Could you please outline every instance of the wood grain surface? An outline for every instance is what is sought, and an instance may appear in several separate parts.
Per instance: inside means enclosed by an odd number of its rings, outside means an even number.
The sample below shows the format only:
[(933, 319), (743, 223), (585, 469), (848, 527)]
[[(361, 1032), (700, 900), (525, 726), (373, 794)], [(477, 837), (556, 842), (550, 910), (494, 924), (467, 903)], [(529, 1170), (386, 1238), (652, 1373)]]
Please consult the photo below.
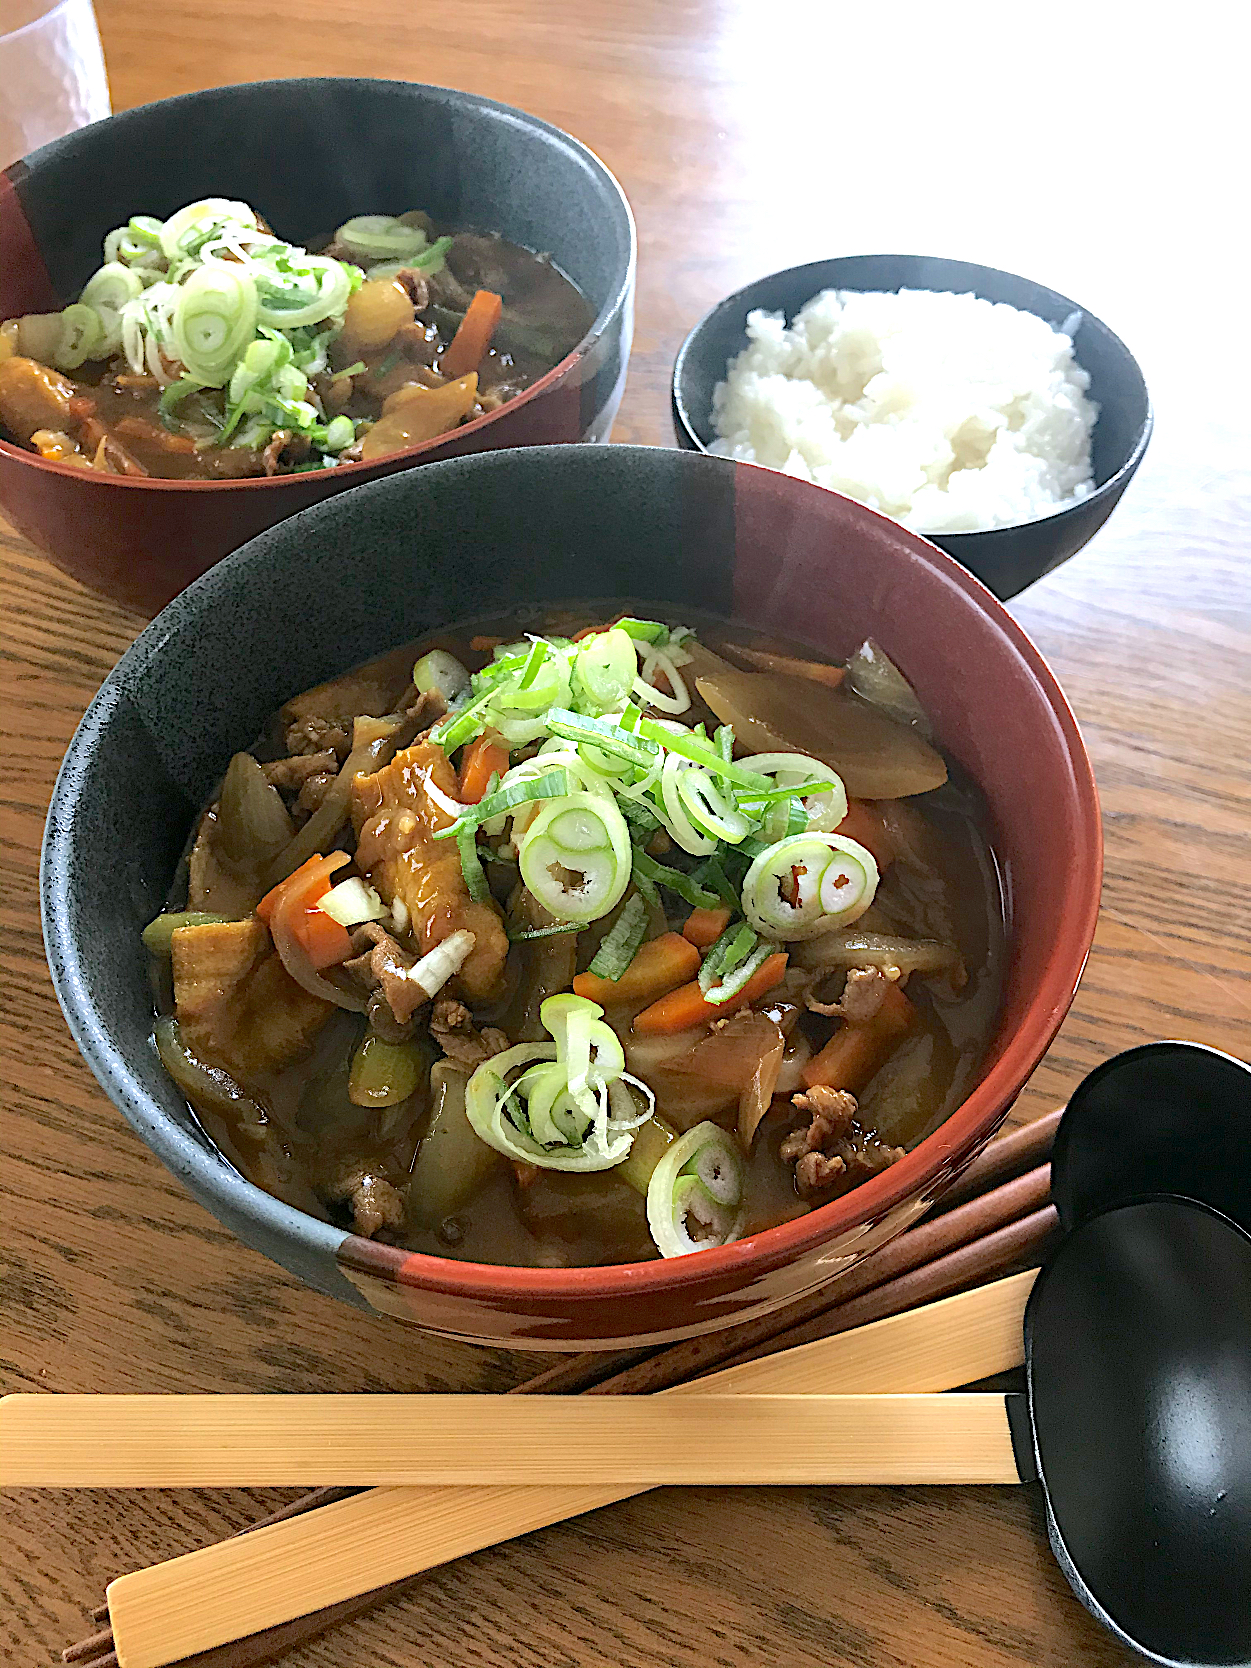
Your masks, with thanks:
[[(1111, 1051), (1159, 1036), (1190, 1037), (1246, 1054), (1251, 1002), (1251, 913), (1245, 856), (1251, 823), (1251, 594), (1246, 555), (1251, 525), (1244, 391), (1251, 383), (1234, 161), (1241, 149), (1240, 54), (1221, 50), (1222, 11), (1200, 0), (1163, 30), (1110, 4), (855, 7), (824, 0), (762, 8), (745, 0), (470, 0), (444, 10), (400, 0), (161, 0), (97, 0), (116, 108), (220, 82), (297, 74), (391, 75), (450, 83), (521, 105), (579, 135), (622, 179), (638, 216), (641, 252), (635, 356), (615, 439), (671, 445), (666, 381), (679, 340), (709, 304), (764, 271), (825, 255), (897, 249), (962, 257), (1025, 273), (1074, 297), (1108, 322), (1138, 354), (1157, 405), (1156, 439), (1121, 508), (1086, 551), (1016, 601), (1014, 612), (1051, 661), (1081, 721), (1099, 779), (1108, 835), (1104, 909), (1077, 1005), (1016, 1111), (1036, 1116)], [(431, 1340), (318, 1298), (231, 1240), (138, 1144), (80, 1062), (54, 1002), (39, 939), (37, 868), (42, 821), (59, 759), (92, 692), (142, 622), (77, 588), (0, 524), (0, 694), (6, 738), (0, 779), (0, 1389), (130, 1392), (503, 1389), (542, 1363)], [(1128, 1660), (1072, 1598), (1048, 1551), (1032, 1489), (794, 1489), (655, 1492), (441, 1569), (410, 1596), (301, 1650), (291, 1668), (709, 1668), (1016, 1668)], [(273, 1508), (275, 1490), (210, 1493), (14, 1493), (0, 1511), (0, 1661), (49, 1664), (113, 1576), (220, 1536)]]

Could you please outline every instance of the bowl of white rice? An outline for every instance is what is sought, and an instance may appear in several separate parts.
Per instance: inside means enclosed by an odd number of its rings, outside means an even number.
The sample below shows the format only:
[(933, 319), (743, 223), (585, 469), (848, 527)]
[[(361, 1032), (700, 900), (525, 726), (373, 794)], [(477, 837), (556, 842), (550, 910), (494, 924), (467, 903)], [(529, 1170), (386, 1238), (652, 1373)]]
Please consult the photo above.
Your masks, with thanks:
[(1071, 300), (1022, 277), (977, 265), (928, 257), (885, 255), (840, 258), (778, 272), (732, 295), (709, 312), (686, 338), (674, 366), (673, 407), (677, 440), (687, 447), (777, 469), (856, 499), (934, 541), (1005, 599), (1078, 551), (1107, 519), (1141, 461), (1153, 426), (1150, 402), (1140, 370), (1126, 347), (1105, 325)]

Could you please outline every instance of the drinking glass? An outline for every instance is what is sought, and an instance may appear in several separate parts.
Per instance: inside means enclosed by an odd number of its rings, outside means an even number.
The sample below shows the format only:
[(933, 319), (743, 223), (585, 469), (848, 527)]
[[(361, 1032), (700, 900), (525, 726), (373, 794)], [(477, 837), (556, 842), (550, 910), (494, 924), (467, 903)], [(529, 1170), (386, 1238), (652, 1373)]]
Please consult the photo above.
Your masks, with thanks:
[(51, 140), (110, 114), (109, 90), (102, 49), (91, 0), (7, 0), (3, 7), (5, 32), (0, 34), (0, 169)]

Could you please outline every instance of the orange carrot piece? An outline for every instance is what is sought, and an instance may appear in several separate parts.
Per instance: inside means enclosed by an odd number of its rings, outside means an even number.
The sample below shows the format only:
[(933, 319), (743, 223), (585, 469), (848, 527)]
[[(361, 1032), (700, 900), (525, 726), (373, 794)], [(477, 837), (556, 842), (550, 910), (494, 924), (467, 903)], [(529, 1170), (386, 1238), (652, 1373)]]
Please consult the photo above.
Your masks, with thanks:
[(351, 937), (345, 928), (322, 910), (314, 903), (301, 908), (298, 903), (292, 905), (291, 932), (303, 948), (314, 968), (319, 971), (347, 960), (352, 956)]
[[(321, 876), (322, 885), (314, 889), (308, 886), (309, 872), (320, 868), (326, 860), (319, 854), (313, 856), (268, 892), (256, 906), (255, 914), (265, 922), (269, 921), (275, 908), (284, 896), (293, 895), (295, 891), (306, 891), (310, 894), (304, 901), (313, 902), (330, 890), (330, 882), (325, 876)], [(293, 885), (302, 874), (307, 877), (302, 887)]]
[(476, 369), (486, 354), (502, 312), (502, 298), (493, 292), (478, 290), (464, 316), (452, 342), (442, 356), (439, 365), (439, 369), (446, 378), (458, 378)]
[(836, 831), (840, 835), (854, 840), (872, 853), (880, 871), (884, 872), (894, 860), (895, 854), (882, 818), (870, 801), (850, 799), (846, 816)]
[(732, 916), (729, 908), (700, 908), (696, 907), (688, 918), (682, 929), (682, 935), (688, 942), (702, 949), (710, 948), (726, 929)]
[(509, 768), (509, 750), (497, 735), (489, 731), (484, 733), (467, 746), (462, 757), (459, 788), (460, 801), (467, 804), (479, 804), (494, 773), (502, 777)]
[(697, 981), (681, 986), (651, 1005), (635, 1018), (633, 1029), (639, 1034), (664, 1034), (684, 1030), (730, 1014), (752, 1003), (780, 982), (785, 972), (788, 957), (786, 952), (778, 952), (768, 958), (735, 996), (722, 1003), (708, 1003)]
[(611, 980), (586, 972), (577, 975), (573, 982), (574, 994), (606, 1006), (629, 1003), (651, 1003), (691, 979), (699, 968), (701, 957), (698, 949), (678, 933), (668, 932), (643, 944), (619, 980)]
[(836, 689), (846, 677), (846, 668), (732, 644), (727, 646), (730, 653), (761, 671), (803, 677)]
[(917, 1010), (897, 984), (887, 989), (882, 1005), (872, 1018), (860, 1024), (843, 1023), (820, 1052), (809, 1061), (802, 1074), (806, 1087), (824, 1086), (842, 1090), (859, 1095), (916, 1021)]
[(479, 652), (491, 652), (505, 640), (499, 636), (483, 634), (476, 634), (471, 637), (469, 646), (472, 651)]

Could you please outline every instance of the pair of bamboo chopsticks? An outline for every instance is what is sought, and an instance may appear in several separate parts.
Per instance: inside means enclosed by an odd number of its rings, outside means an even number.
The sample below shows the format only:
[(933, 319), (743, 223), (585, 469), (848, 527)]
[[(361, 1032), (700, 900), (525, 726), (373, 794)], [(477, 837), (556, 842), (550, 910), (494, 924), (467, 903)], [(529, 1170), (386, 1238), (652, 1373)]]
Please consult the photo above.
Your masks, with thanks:
[[(940, 1205), (939, 1213), (866, 1259), (832, 1287), (776, 1314), (727, 1332), (649, 1353), (577, 1356), (517, 1388), (520, 1393), (585, 1390), (592, 1394), (647, 1392), (679, 1386), (698, 1393), (689, 1380), (721, 1364), (761, 1363), (756, 1372), (777, 1386), (776, 1352), (863, 1327), (856, 1349), (887, 1347), (883, 1329), (870, 1324), (993, 1277), (1008, 1268), (1037, 1265), (1056, 1231), (1055, 1213), (1046, 1207), (1050, 1176), (1045, 1161), (1059, 1120), (1058, 1111), (992, 1143)], [(252, 1668), (411, 1587), (422, 1577), (409, 1571), (389, 1580), (390, 1571), (370, 1557), (377, 1584), (369, 1592), (346, 1594), (307, 1614), (253, 1625), (249, 1638), (210, 1646), (194, 1657), (196, 1668)], [(394, 1511), (413, 1490), (376, 1489), (364, 1494), (340, 1488), (317, 1490), (249, 1530), (246, 1535), (300, 1518), (323, 1519), (336, 1512), (336, 1538), (349, 1537), (364, 1504)], [(887, 1350), (888, 1371), (866, 1379), (863, 1360), (830, 1358), (811, 1366), (823, 1375), (810, 1391), (868, 1391), (951, 1388), (969, 1374), (950, 1383), (903, 1381)], [(499, 1495), (546, 1495), (547, 1512), (525, 1526), (553, 1521), (551, 1496), (563, 1495), (563, 1516), (622, 1496), (604, 1489), (475, 1489), (499, 1527)], [(63, 1652), (65, 1660), (95, 1668), (120, 1668), (112, 1632), (107, 1628)], [(989, 1374), (1020, 1359), (1019, 1315), (981, 1359), (982, 1370)], [(138, 1640), (134, 1653), (124, 1647), (121, 1665), (169, 1661), (174, 1653), (201, 1652), (199, 1643), (147, 1646)], [(136, 1576), (178, 1569), (180, 1578), (196, 1558), (242, 1550), (244, 1571), (251, 1558), (235, 1539)], [(144, 1590), (125, 1577), (109, 1591), (119, 1601)], [(730, 1374), (735, 1392), (765, 1390), (765, 1382)], [(428, 1506), (434, 1494), (456, 1495), (463, 1507), (462, 1490), (421, 1491)], [(796, 1360), (785, 1363), (787, 1391), (794, 1391)], [(958, 1342), (967, 1343), (970, 1311), (964, 1312)], [(475, 1531), (461, 1522), (461, 1543)], [(109, 1615), (106, 1605), (92, 1615), (99, 1622)], [(505, 1528), (494, 1540), (525, 1531)]]

